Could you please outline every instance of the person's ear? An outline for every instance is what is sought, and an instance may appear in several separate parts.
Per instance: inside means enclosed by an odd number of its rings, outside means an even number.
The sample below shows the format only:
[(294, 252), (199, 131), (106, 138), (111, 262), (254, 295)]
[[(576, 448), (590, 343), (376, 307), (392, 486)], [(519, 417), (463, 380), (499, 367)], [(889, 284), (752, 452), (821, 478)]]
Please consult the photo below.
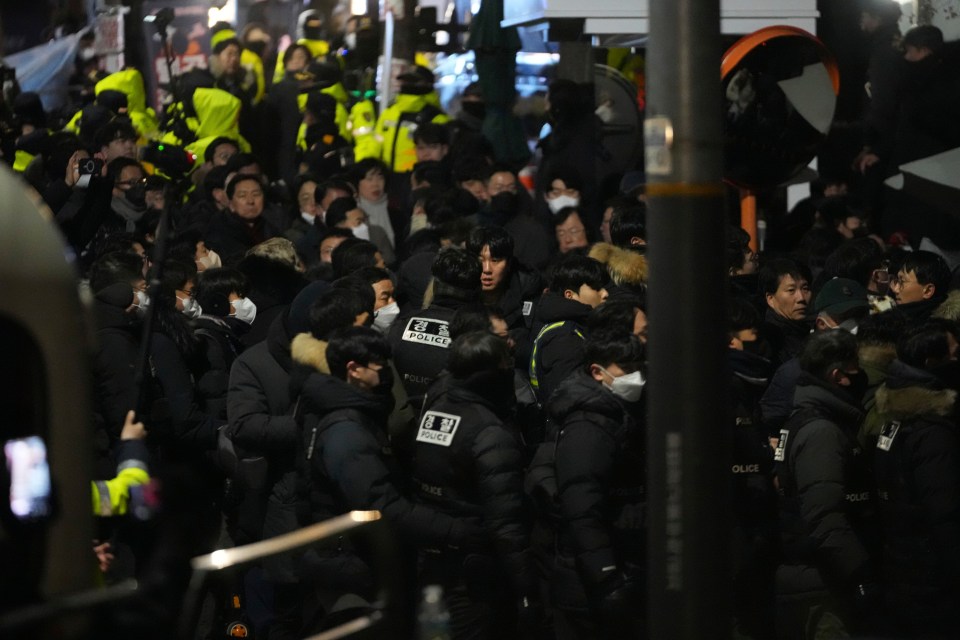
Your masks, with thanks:
[(590, 375), (597, 381), (602, 383), (604, 379), (604, 375), (602, 370), (599, 365), (595, 364), (590, 364)]
[(630, 246), (645, 246), (646, 244), (644, 239), (638, 236), (634, 236), (630, 238)]
[(835, 386), (846, 386), (849, 382), (849, 376), (840, 368), (838, 367), (831, 370), (828, 376), (828, 381)]
[(578, 299), (578, 294), (572, 290), (570, 289), (565, 289), (563, 293), (564, 298), (569, 299)]
[(933, 297), (936, 292), (936, 287), (932, 282), (927, 284), (923, 285), (922, 291), (922, 295), (924, 299), (929, 299)]
[(346, 365), (347, 380), (359, 378), (358, 370), (363, 366), (356, 362), (351, 360)]

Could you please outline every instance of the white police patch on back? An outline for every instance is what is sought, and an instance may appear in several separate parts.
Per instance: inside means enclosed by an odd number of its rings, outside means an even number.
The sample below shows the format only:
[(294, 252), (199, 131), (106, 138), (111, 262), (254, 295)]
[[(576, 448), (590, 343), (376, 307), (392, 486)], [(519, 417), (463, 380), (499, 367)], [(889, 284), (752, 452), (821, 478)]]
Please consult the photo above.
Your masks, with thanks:
[(522, 315), (527, 316), (531, 315), (533, 308), (533, 302), (528, 300), (523, 302), (522, 309)]
[(416, 441), (447, 447), (451, 446), (461, 420), (460, 416), (434, 411), (427, 411), (421, 421)]
[(442, 348), (448, 348), (451, 340), (447, 321), (426, 318), (412, 317), (407, 323), (402, 335), (402, 340)]
[(900, 421), (891, 421), (883, 424), (877, 443), (877, 448), (889, 452), (892, 445), (901, 425)]

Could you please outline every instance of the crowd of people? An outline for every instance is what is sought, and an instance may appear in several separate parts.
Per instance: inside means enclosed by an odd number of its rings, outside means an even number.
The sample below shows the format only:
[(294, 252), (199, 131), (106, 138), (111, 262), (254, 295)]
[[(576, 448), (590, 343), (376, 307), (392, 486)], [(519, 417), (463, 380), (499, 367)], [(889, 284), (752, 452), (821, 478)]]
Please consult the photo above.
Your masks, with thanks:
[[(647, 310), (646, 207), (642, 174), (630, 170), (608, 195), (584, 172), (594, 141), (578, 139), (581, 124), (595, 117), (583, 87), (560, 79), (551, 84), (548, 101), (553, 130), (540, 145), (533, 183), (500, 162), (481, 131), (483, 95), (472, 85), (456, 119), (441, 111), (431, 70), (417, 65), (401, 75), (398, 99), (377, 116), (372, 101), (346, 92), (334, 52), (317, 45), (308, 16), (303, 37), (279, 56), (280, 77), (264, 83), (254, 47), (224, 24), (213, 30), (211, 70), (186, 73), (162, 123), (145, 104), (142, 75), (134, 68), (103, 78), (64, 129), (52, 132), (36, 94), (22, 94), (13, 104), (20, 127), (16, 166), (50, 208), (93, 302), (96, 487), (112, 504), (96, 550), (108, 581), (136, 575), (175, 600), (185, 575), (169, 563), (175, 546), (183, 557), (266, 539), (354, 510), (378, 510), (400, 544), (408, 593), (440, 584), (452, 638), (644, 638), (646, 573), (646, 381)], [(729, 279), (727, 384), (731, 407), (715, 421), (733, 441), (730, 600), (735, 638), (837, 638), (866, 632), (889, 637), (957, 637), (954, 605), (960, 602), (960, 442), (958, 432), (960, 297), (953, 271), (943, 255), (918, 249), (921, 238), (948, 245), (935, 223), (893, 228), (905, 212), (884, 219), (871, 192), (858, 201), (854, 181), (829, 175), (779, 226), (771, 224), (771, 247), (761, 255), (736, 225), (724, 238)], [(301, 638), (374, 606), (378, 577), (365, 547), (338, 538), (303, 554), (269, 558), (215, 591), (197, 637), (213, 635), (240, 602), (251, 630), (268, 638)], [(161, 480), (159, 492), (127, 501), (106, 485), (146, 426), (146, 447), (137, 444), (137, 469)], [(924, 26), (905, 35), (906, 65), (927, 59), (925, 79), (942, 76), (942, 37)], [(902, 143), (876, 144), (894, 125), (870, 125), (862, 153), (846, 160), (852, 172), (867, 171)], [(893, 120), (917, 116), (900, 85), (881, 90)], [(180, 534), (142, 521), (149, 512), (179, 514)], [(913, 246), (885, 244), (895, 230)]]

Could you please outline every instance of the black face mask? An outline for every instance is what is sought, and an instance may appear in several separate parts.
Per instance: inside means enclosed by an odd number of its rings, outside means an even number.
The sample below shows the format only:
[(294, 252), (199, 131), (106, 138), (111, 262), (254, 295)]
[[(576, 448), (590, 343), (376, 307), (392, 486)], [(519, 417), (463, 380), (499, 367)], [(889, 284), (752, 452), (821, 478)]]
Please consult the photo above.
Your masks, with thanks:
[(129, 189), (123, 194), (127, 201), (136, 208), (145, 208), (146, 204), (145, 200), (146, 186), (145, 182), (139, 182), (127, 188)]
[(850, 386), (843, 387), (844, 391), (859, 405), (861, 403), (869, 385), (869, 380), (867, 374), (862, 370), (855, 374), (846, 374), (849, 378), (851, 382)]
[(518, 208), (519, 202), (516, 194), (509, 192), (503, 192), (492, 197), (487, 205), (487, 210), (496, 223), (501, 225), (508, 221), (516, 215)]
[(266, 53), (267, 44), (265, 41), (258, 40), (249, 42), (245, 46), (245, 48), (255, 53), (258, 57), (263, 58), (265, 51)]
[(486, 112), (486, 108), (483, 102), (472, 101), (462, 102), (462, 110), (467, 114), (477, 119), (482, 120), (485, 118)]

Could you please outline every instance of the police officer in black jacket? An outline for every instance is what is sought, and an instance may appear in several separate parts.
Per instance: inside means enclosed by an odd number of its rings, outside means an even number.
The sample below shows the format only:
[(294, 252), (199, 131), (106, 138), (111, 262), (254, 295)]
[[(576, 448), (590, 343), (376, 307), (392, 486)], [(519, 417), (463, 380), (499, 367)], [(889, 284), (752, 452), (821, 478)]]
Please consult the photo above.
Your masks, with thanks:
[(481, 281), (481, 268), (477, 258), (459, 248), (447, 248), (439, 252), (432, 267), (433, 281), (433, 300), (426, 309), (416, 309), (402, 313), (394, 322), (389, 335), (389, 341), (393, 351), (395, 365), (415, 412), (419, 411), (424, 394), (446, 365), (450, 343), (449, 324), (459, 307), (479, 300)]
[[(335, 333), (327, 344), (303, 334), (292, 343), (292, 358), (299, 366), (292, 374), (291, 387), (298, 395), (297, 417), (305, 466), (300, 476), (309, 488), (309, 514), (302, 514), (301, 525), (319, 522), (352, 510), (380, 510), (405, 543), (444, 549), (450, 544), (459, 547), (468, 543), (467, 532), (478, 531), (475, 519), (463, 519), (408, 500), (403, 493), (398, 467), (393, 458), (387, 432), (387, 420), (393, 405), (389, 344), (378, 331), (366, 327), (354, 327)], [(322, 605), (328, 612), (336, 600), (346, 592), (372, 598), (372, 573), (363, 558), (343, 541), (334, 541), (332, 545), (308, 552), (301, 565), (302, 577), (318, 585)]]
[(857, 632), (874, 620), (879, 592), (876, 581), (877, 531), (872, 471), (856, 436), (863, 414), (859, 403), (868, 382), (859, 365), (856, 338), (843, 330), (815, 333), (805, 344), (799, 358), (802, 371), (795, 394), (795, 411), (781, 429), (775, 459), (779, 464), (777, 473), (782, 493), (780, 522), (784, 558), (776, 574), (778, 638), (844, 637)]
[(644, 613), (642, 603), (646, 533), (644, 515), (646, 503), (644, 445), (645, 434), (640, 407), (641, 394), (645, 381), (640, 369), (644, 351), (637, 337), (620, 338), (607, 334), (586, 344), (586, 363), (560, 385), (547, 406), (552, 420), (560, 429), (556, 445), (555, 462), (560, 522), (556, 543), (556, 557), (550, 582), (557, 638), (636, 638), (642, 635)]
[(507, 342), (487, 331), (475, 331), (460, 336), (451, 344), (447, 373), (434, 383), (425, 401), (417, 430), (413, 476), (417, 499), (458, 519), (482, 518), (486, 544), (475, 552), (431, 549), (423, 558), (422, 581), (426, 584), (442, 584), (450, 612), (453, 638), (509, 638), (518, 637), (518, 621), (528, 634), (540, 620), (536, 597), (537, 585), (529, 545), (530, 526), (523, 505), (523, 456), (518, 435), (504, 424), (514, 405), (513, 366)]

